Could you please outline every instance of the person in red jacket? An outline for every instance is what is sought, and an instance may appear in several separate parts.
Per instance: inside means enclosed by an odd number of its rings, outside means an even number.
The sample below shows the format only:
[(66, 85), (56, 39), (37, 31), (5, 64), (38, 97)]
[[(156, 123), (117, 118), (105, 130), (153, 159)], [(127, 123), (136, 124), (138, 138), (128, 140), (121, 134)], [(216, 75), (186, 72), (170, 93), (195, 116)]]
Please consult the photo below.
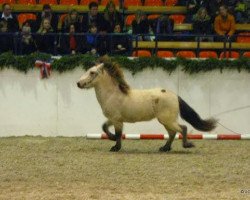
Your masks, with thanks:
[[(220, 36), (227, 36), (225, 37), (230, 38), (234, 35), (235, 31), (235, 20), (234, 16), (228, 13), (228, 10), (226, 6), (225, 5), (221, 5), (219, 9), (219, 15), (215, 18), (214, 27), (216, 34)], [(220, 37), (218, 38), (222, 38), (224, 37)]]

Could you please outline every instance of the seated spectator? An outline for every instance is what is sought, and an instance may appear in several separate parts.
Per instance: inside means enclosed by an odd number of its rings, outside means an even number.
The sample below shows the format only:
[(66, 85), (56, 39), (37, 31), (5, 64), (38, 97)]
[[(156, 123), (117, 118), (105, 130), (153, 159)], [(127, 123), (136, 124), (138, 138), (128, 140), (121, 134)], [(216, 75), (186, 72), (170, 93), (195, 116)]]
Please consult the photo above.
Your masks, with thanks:
[(31, 34), (31, 27), (29, 23), (27, 22), (26, 21), (23, 25), (22, 29), (21, 36), (20, 46), (21, 54), (29, 54), (36, 51), (36, 45), (33, 38)]
[(9, 51), (13, 51), (13, 46), (14, 48), (13, 44), (12, 35), (8, 35), (7, 29), (8, 31), (7, 25), (8, 27), (7, 21), (3, 20), (1, 21), (0, 22), (0, 53), (1, 53)]
[[(135, 15), (135, 19), (132, 22), (132, 33), (133, 35), (144, 34), (149, 34), (149, 22), (146, 16), (141, 10), (137, 10)], [(141, 36), (137, 37), (138, 39), (139, 40), (149, 40), (147, 36)]]
[(75, 28), (75, 24), (71, 24), (70, 26), (69, 24), (68, 30), (65, 30), (65, 32), (69, 34), (65, 35), (63, 35), (60, 37), (59, 44), (59, 49), (58, 49), (60, 54), (75, 54), (80, 52), (81, 48), (81, 43), (80, 36), (76, 36), (75, 33), (76, 33)]
[(108, 27), (108, 32), (114, 32), (114, 29), (116, 24), (120, 24), (122, 31), (123, 29), (123, 24), (121, 23), (122, 21), (121, 15), (120, 15), (119, 11), (116, 10), (114, 2), (111, 0), (107, 3), (105, 10), (104, 11), (104, 17), (107, 22), (109, 22), (106, 24), (110, 27)]
[(42, 21), (41, 25), (38, 31), (37, 32), (36, 40), (37, 48), (40, 52), (47, 53), (48, 53), (52, 54), (54, 51), (54, 37), (56, 37), (50, 34), (53, 33), (53, 30), (50, 23), (50, 20), (46, 18), (45, 17)]
[(202, 7), (207, 7), (207, 1), (203, 0), (188, 0), (187, 3), (187, 10), (185, 22), (188, 23), (192, 23), (192, 19), (194, 14), (198, 12), (196, 11), (200, 10), (198, 9)]
[[(235, 19), (233, 15), (229, 14), (226, 6), (225, 5), (221, 5), (223, 6), (220, 6), (219, 14), (215, 19), (214, 26), (216, 34), (220, 35), (218, 36), (223, 36), (232, 37), (235, 32)], [(219, 40), (223, 39), (220, 37), (219, 37), (220, 38)]]
[(43, 7), (42, 12), (37, 15), (36, 25), (37, 27), (36, 31), (37, 30), (39, 29), (42, 22), (44, 18), (46, 18), (50, 20), (50, 23), (52, 28), (56, 33), (57, 31), (58, 21), (58, 17), (52, 10), (50, 5), (48, 4), (44, 4)]
[(224, 5), (224, 0), (209, 0), (208, 2), (207, 9), (212, 21), (214, 21), (216, 16), (219, 14), (219, 9), (221, 5)]
[(128, 53), (130, 46), (129, 46), (131, 42), (130, 43), (129, 38), (127, 35), (119, 34), (122, 33), (121, 25), (120, 24), (116, 24), (113, 32), (117, 34), (112, 37), (112, 52), (113, 54), (124, 55), (127, 53)]
[(62, 30), (63, 32), (68, 31), (70, 26), (73, 24), (74, 24), (75, 33), (76, 32), (81, 32), (81, 27), (82, 17), (78, 14), (77, 10), (73, 9), (71, 10), (70, 10), (68, 14), (65, 18), (62, 25)]
[(239, 0), (237, 4), (236, 3), (235, 12), (236, 23), (249, 23), (250, 21), (250, 0)]
[[(198, 10), (198, 11), (193, 17), (193, 30), (194, 34), (204, 35), (208, 35), (212, 34), (212, 25), (211, 18), (208, 14), (206, 8), (203, 7)], [(208, 37), (200, 37), (200, 41), (209, 40), (211, 39)]]
[(18, 32), (19, 30), (19, 24), (16, 16), (12, 14), (12, 10), (10, 4), (6, 3), (5, 2), (2, 6), (2, 12), (3, 10), (0, 21), (6, 21), (7, 23), (7, 32)]
[(102, 55), (106, 54), (104, 53), (106, 50), (106, 45), (105, 40), (103, 41), (99, 34), (98, 36), (97, 30), (97, 26), (95, 24), (91, 24), (90, 26), (89, 24), (89, 30), (87, 35), (86, 36), (86, 41), (85, 39), (83, 50), (84, 48), (86, 52), (96, 56)]
[[(166, 15), (161, 15), (160, 17), (154, 20), (153, 21), (151, 26), (154, 34), (173, 34), (174, 25), (174, 21), (171, 19)], [(157, 39), (163, 41), (172, 40), (172, 37), (161, 35), (159, 35)]]
[(88, 32), (90, 24), (96, 24), (97, 28), (97, 31), (103, 33), (108, 32), (109, 26), (107, 22), (104, 18), (103, 15), (98, 12), (98, 4), (95, 2), (91, 2), (88, 7), (89, 7), (89, 11), (88, 13), (83, 15), (82, 22), (82, 28), (81, 26), (83, 32)]

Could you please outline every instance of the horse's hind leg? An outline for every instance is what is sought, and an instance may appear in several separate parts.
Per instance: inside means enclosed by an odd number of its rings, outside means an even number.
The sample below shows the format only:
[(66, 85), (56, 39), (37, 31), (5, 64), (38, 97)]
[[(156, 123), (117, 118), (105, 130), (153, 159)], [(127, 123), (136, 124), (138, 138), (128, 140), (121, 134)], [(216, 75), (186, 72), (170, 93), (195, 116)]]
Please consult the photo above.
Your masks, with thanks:
[(176, 132), (172, 131), (165, 126), (164, 126), (168, 132), (169, 136), (169, 138), (164, 146), (160, 147), (159, 151), (164, 152), (170, 151), (171, 149), (172, 142), (173, 142), (175, 138)]
[(109, 127), (113, 125), (112, 122), (108, 120), (108, 121), (105, 122), (102, 127), (103, 130), (106, 134), (110, 140), (115, 141), (116, 141), (116, 136), (109, 131)]
[(114, 124), (115, 130), (116, 144), (112, 147), (111, 147), (110, 151), (114, 152), (118, 152), (121, 148), (121, 144), (122, 134), (123, 124), (121, 123), (116, 123)]
[(187, 127), (184, 125), (178, 125), (180, 126), (182, 130), (181, 133), (183, 137), (182, 141), (183, 143), (183, 147), (186, 148), (191, 148), (195, 146), (192, 142), (188, 142), (187, 137)]

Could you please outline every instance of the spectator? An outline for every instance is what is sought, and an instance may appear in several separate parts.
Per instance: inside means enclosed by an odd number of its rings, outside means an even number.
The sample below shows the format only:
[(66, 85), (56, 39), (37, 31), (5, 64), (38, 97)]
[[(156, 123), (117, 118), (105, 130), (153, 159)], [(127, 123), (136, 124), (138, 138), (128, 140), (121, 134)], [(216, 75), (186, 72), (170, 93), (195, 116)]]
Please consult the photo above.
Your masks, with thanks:
[(211, 17), (211, 20), (214, 21), (216, 16), (219, 14), (219, 9), (221, 5), (224, 5), (224, 0), (209, 0), (208, 3), (207, 8), (208, 12)]
[[(174, 21), (171, 19), (166, 15), (161, 15), (160, 17), (154, 20), (151, 26), (154, 33), (155, 34), (173, 34), (174, 25)], [(171, 40), (172, 40), (172, 37), (161, 35), (159, 37), (158, 35), (158, 40), (164, 41)]]
[(185, 22), (190, 23), (192, 22), (193, 15), (199, 10), (199, 8), (203, 7), (207, 7), (207, 1), (205, 0), (188, 0), (187, 3), (187, 12)]
[(90, 54), (98, 56), (99, 55), (98, 53), (98, 49), (100, 41), (98, 40), (97, 27), (95, 24), (91, 24), (89, 27), (89, 30), (87, 35), (86, 36), (85, 46), (87, 53), (91, 53)]
[[(135, 19), (132, 22), (132, 34), (136, 35), (139, 34), (149, 34), (149, 22), (146, 16), (141, 10), (137, 10), (135, 15)], [(148, 40), (148, 37), (142, 36), (141, 36), (137, 39), (142, 40)]]
[(75, 54), (80, 52), (81, 44), (80, 36), (75, 35), (76, 31), (75, 24), (71, 24), (68, 26), (68, 30), (65, 30), (65, 31), (67, 34), (60, 37), (59, 46), (59, 53), (62, 54)]
[(8, 51), (12, 51), (13, 49), (13, 43), (12, 36), (8, 35), (7, 32), (8, 28), (6, 27), (8, 26), (7, 21), (3, 20), (1, 21), (0, 22), (0, 53), (6, 52)]
[(42, 12), (37, 15), (37, 19), (36, 22), (37, 26), (37, 30), (39, 29), (42, 22), (44, 18), (46, 18), (50, 20), (50, 22), (52, 29), (56, 32), (57, 32), (58, 20), (58, 16), (54, 13), (53, 12), (50, 5), (48, 4), (44, 4), (43, 7)]
[(71, 10), (70, 10), (68, 14), (65, 18), (62, 25), (62, 30), (63, 32), (68, 31), (70, 26), (73, 24), (74, 24), (75, 33), (76, 32), (81, 32), (81, 27), (82, 17), (78, 14), (77, 10), (73, 9)]
[(106, 20), (104, 18), (99, 12), (98, 14), (98, 4), (95, 2), (91, 2), (89, 5), (89, 12), (87, 14), (83, 15), (82, 24), (82, 31), (84, 32), (88, 32), (90, 24), (96, 24), (98, 33), (99, 32), (104, 33), (108, 31), (108, 24)]
[(114, 28), (114, 33), (116, 33), (117, 34), (113, 36), (112, 41), (112, 52), (113, 54), (126, 55), (124, 54), (128, 53), (130, 47), (129, 44), (130, 44), (129, 37), (127, 35), (119, 34), (122, 33), (121, 25), (120, 24), (116, 24)]
[(21, 35), (21, 39), (20, 44), (21, 54), (29, 54), (36, 51), (36, 45), (33, 38), (31, 34), (31, 27), (29, 23), (27, 22), (26, 21), (23, 25)]
[(114, 29), (116, 24), (120, 24), (122, 31), (123, 29), (123, 24), (121, 23), (122, 21), (121, 16), (119, 12), (119, 11), (116, 10), (114, 2), (111, 0), (107, 3), (105, 10), (104, 11), (104, 17), (107, 22), (108, 26), (108, 32), (114, 32)]
[(3, 10), (0, 21), (6, 21), (7, 23), (7, 32), (18, 32), (19, 28), (19, 24), (16, 16), (12, 14), (11, 8), (10, 4), (6, 3), (5, 2), (2, 6), (2, 12)]
[[(232, 37), (235, 32), (235, 20), (234, 16), (228, 13), (228, 10), (226, 6), (225, 5), (221, 5), (219, 9), (219, 14), (215, 19), (214, 26), (216, 34), (220, 35), (218, 36), (223, 36)], [(222, 38), (218, 39), (221, 40), (221, 39)]]
[(48, 53), (52, 54), (54, 51), (54, 36), (50, 34), (53, 33), (53, 30), (50, 23), (50, 19), (44, 18), (41, 23), (41, 25), (38, 31), (37, 32), (36, 41), (37, 47), (40, 52)]
[[(198, 11), (193, 17), (193, 30), (194, 34), (197, 34), (205, 36), (206, 35), (212, 34), (212, 25), (211, 18), (208, 14), (206, 8), (203, 7), (198, 10)], [(207, 40), (211, 39), (208, 37), (200, 37), (201, 41)]]
[(249, 23), (250, 21), (250, 0), (239, 0), (237, 4), (236, 5), (235, 10), (235, 14), (236, 22), (239, 23)]

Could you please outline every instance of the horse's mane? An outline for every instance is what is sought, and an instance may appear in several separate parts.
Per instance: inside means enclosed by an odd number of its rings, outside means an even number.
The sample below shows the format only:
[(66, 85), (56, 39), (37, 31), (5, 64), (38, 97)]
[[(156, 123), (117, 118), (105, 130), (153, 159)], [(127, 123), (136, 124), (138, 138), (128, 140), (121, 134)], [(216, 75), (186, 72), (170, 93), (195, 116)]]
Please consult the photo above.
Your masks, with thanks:
[(119, 88), (123, 94), (128, 94), (130, 87), (125, 80), (124, 77), (123, 71), (121, 69), (119, 64), (115, 62), (113, 62), (108, 56), (104, 56), (99, 59), (100, 62), (104, 63), (104, 69), (113, 79), (114, 80), (118, 83)]

